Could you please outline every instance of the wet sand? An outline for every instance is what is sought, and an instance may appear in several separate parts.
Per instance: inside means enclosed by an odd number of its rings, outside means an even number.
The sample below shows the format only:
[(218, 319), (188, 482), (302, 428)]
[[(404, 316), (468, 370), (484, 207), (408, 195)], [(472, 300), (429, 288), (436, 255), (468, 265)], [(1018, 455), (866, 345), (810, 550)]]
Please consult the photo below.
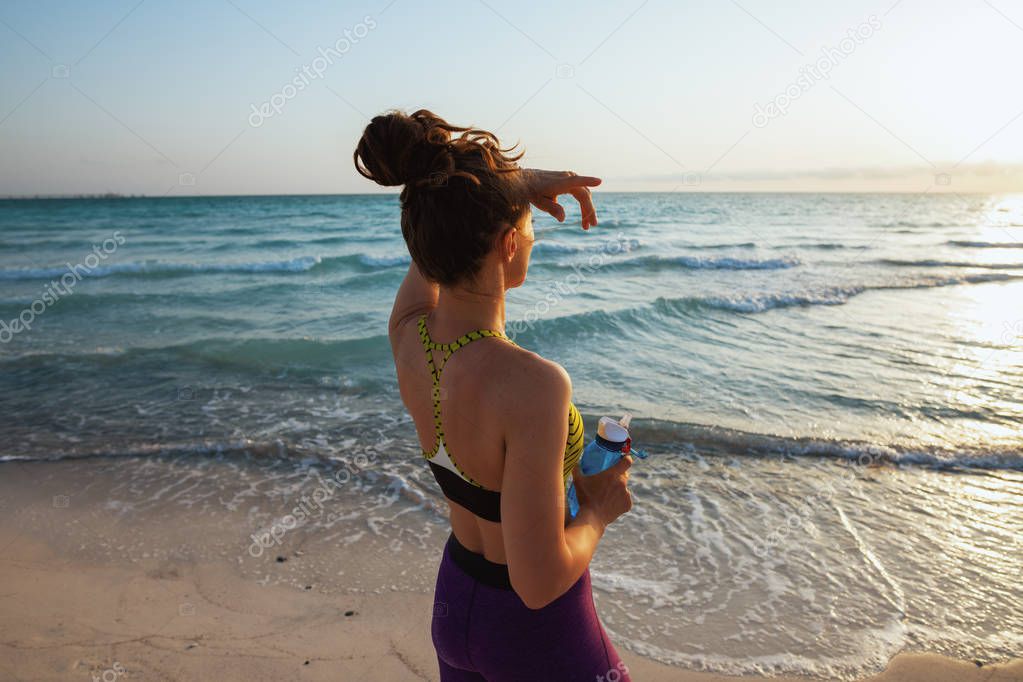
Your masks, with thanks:
[[(328, 540), (285, 543), (255, 560), (247, 551), (250, 527), (248, 501), (218, 511), (198, 504), (183, 505), (171, 494), (144, 492), (149, 504), (133, 506), (110, 495), (106, 476), (89, 477), (97, 462), (0, 463), (0, 677), (6, 680), (108, 680), (371, 680), (383, 682), (439, 679), (429, 633), (433, 599), (420, 586), (431, 579), (435, 565), (412, 567), (421, 581), (402, 580), (402, 560), (361, 562), (347, 549)], [(881, 682), (1023, 681), (1023, 661), (982, 666), (937, 656), (906, 653), (894, 658), (885, 672), (871, 679)], [(736, 679), (668, 667), (624, 649), (620, 650), (635, 680), (707, 682)], [(394, 576), (366, 589), (365, 572)], [(128, 476), (136, 462), (113, 463)]]

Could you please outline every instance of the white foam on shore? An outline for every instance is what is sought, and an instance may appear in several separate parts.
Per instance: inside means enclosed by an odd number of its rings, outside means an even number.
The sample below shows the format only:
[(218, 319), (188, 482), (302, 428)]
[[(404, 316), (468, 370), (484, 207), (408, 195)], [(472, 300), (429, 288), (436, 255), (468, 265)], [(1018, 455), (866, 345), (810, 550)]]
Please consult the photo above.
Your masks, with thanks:
[(844, 682), (849, 682), (870, 674), (882, 671), (893, 657), (903, 649), (906, 639), (906, 627), (896, 619), (881, 627), (847, 634), (850, 639), (856, 641), (858, 653), (840, 656), (808, 656), (788, 652), (762, 655), (728, 655), (702, 652), (698, 653), (686, 653), (668, 649), (640, 640), (623, 636), (605, 625), (611, 638), (634, 652), (662, 663), (700, 671), (733, 676), (757, 675), (768, 677), (779, 675), (804, 676)]

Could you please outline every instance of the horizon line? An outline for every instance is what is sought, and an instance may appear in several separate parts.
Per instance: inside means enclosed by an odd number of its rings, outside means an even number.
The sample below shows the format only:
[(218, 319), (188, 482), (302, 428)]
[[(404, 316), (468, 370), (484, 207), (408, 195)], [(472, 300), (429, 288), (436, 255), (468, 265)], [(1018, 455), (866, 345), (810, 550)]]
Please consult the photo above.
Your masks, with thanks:
[[(194, 199), (308, 197), (377, 196), (396, 196), (401, 191), (373, 191), (368, 192), (270, 193), (230, 194), (178, 194), (172, 195), (122, 194), (114, 192), (102, 193), (7, 195), (0, 196), (0, 201), (67, 200), (119, 200), (142, 199)], [(924, 191), (889, 190), (768, 190), (618, 190), (602, 190), (594, 188), (594, 193), (599, 194), (748, 194), (806, 194), (867, 195), (911, 195), (928, 194), (939, 196), (952, 194), (973, 195), (1023, 194), (1023, 189), (1011, 191), (1005, 190), (993, 191), (965, 190), (956, 192), (952, 190)]]

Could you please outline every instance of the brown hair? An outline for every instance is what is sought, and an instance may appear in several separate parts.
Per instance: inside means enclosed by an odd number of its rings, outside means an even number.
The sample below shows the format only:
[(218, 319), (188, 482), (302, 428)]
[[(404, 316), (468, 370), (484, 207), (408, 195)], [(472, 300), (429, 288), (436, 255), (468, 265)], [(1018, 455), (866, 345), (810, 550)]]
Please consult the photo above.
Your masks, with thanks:
[(502, 149), (497, 136), (484, 130), (454, 126), (427, 110), (421, 109), (409, 115), (396, 111), (374, 117), (365, 129), (354, 153), (355, 166), (360, 174), (384, 186), (405, 185), (400, 195), (402, 233), (412, 258), (425, 277), (443, 285), (452, 285), (475, 276), (502, 229), (515, 224), (530, 207), (525, 188), (515, 170), (522, 154), (510, 155), (514, 148)]

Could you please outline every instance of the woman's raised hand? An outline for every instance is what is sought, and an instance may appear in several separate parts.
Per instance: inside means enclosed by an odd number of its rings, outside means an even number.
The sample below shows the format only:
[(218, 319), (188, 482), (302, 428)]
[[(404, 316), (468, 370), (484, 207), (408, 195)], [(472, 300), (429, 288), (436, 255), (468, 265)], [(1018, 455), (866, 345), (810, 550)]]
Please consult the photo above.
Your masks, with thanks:
[(558, 195), (571, 194), (579, 203), (582, 215), (582, 226), (584, 230), (598, 223), (589, 187), (601, 185), (601, 179), (589, 176), (582, 176), (570, 171), (551, 171), (536, 169), (523, 169), (522, 173), (529, 191), (530, 201), (535, 207), (550, 214), (561, 223), (565, 218), (565, 209), (557, 200)]

